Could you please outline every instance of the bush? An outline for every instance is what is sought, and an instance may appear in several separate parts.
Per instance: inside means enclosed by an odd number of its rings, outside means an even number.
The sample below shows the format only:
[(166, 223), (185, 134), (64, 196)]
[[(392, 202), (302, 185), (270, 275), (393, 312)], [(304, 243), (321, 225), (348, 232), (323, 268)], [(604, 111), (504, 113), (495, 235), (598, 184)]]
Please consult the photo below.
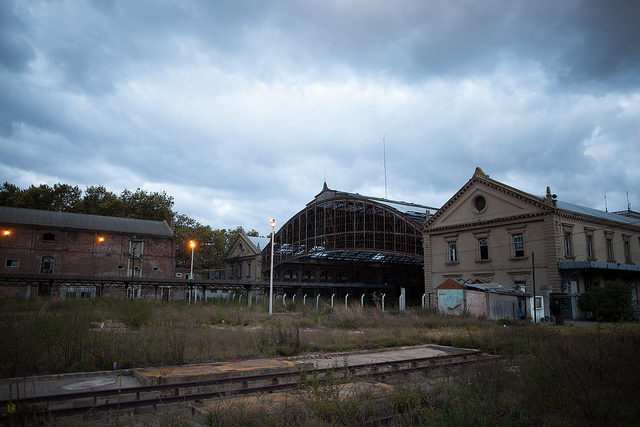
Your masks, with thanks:
[(578, 300), (578, 306), (584, 312), (591, 312), (596, 321), (610, 321), (614, 322), (628, 320), (633, 316), (632, 305), (632, 294), (631, 287), (625, 283), (608, 281), (602, 287), (598, 286), (590, 289), (580, 296)]

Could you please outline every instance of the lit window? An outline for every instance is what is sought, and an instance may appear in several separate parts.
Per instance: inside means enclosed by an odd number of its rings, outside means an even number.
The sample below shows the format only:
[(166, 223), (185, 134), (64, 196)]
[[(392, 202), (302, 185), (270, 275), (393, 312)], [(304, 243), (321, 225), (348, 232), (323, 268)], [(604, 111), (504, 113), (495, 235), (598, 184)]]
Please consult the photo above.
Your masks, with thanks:
[(482, 260), (487, 260), (489, 259), (488, 248), (488, 242), (486, 238), (480, 238), (479, 240), (478, 238), (479, 259)]
[(18, 268), (19, 266), (19, 260), (17, 259), (7, 259), (5, 265), (7, 267)]
[(523, 234), (514, 234), (513, 236), (512, 234), (513, 248), (513, 253), (514, 257), (524, 257), (524, 245)]
[(449, 242), (448, 245), (448, 262), (456, 262), (457, 260), (457, 253), (456, 242)]

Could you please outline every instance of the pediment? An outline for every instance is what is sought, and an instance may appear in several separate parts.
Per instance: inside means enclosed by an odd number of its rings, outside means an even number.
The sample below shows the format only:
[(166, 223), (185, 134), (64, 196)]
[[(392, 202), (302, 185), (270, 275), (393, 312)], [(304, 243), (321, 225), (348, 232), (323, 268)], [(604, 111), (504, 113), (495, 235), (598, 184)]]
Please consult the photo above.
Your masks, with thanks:
[(254, 244), (243, 234), (238, 236), (225, 257), (225, 259), (239, 258), (242, 257), (253, 256), (259, 253), (256, 248)]
[(427, 228), (434, 228), (447, 227), (478, 222), (486, 222), (542, 212), (548, 210), (542, 199), (502, 185), (493, 180), (473, 179), (450, 200), (445, 205), (429, 223)]

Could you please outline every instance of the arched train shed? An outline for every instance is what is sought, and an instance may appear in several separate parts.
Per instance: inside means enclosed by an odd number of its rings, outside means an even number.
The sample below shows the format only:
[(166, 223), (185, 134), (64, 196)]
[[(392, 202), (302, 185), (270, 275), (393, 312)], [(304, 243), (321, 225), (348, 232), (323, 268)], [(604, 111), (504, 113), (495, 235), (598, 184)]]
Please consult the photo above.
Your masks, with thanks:
[[(422, 226), (429, 212), (433, 212), (438, 209), (423, 205), (364, 196), (356, 193), (341, 192), (329, 189), (325, 183), (322, 191), (304, 208), (287, 221), (275, 234), (274, 245), (274, 281), (300, 283), (301, 288), (313, 288), (316, 283), (326, 284), (335, 283), (337, 294), (345, 294), (351, 288), (361, 288), (373, 291), (377, 288), (392, 291), (389, 297), (398, 295), (403, 286), (407, 292), (407, 299), (416, 302), (424, 292), (423, 251), (423, 237)], [(267, 245), (262, 252), (263, 279), (269, 279), (271, 260), (271, 246)]]

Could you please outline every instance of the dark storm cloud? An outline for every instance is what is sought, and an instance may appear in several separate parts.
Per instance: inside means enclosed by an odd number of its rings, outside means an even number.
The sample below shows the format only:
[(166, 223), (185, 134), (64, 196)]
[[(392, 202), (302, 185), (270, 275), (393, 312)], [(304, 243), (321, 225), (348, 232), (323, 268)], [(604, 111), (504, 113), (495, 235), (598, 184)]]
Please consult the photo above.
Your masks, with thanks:
[(216, 227), (266, 225), (271, 215), (281, 219), (301, 209), (320, 189), (324, 179), (334, 188), (380, 196), (385, 193), (381, 138), (387, 137), (389, 197), (434, 205), (445, 202), (480, 166), (494, 177), (537, 194), (550, 184), (565, 201), (599, 203), (593, 194), (628, 191), (637, 188), (640, 132), (639, 81), (639, 8), (635, 2), (549, 1), (373, 1), (367, 0), (265, 1), (56, 1), (0, 2), (0, 171), (20, 185), (66, 181), (73, 184), (172, 191), (178, 209)]
[(14, 72), (23, 71), (28, 63), (33, 57), (33, 51), (28, 42), (24, 39), (22, 35), (25, 29), (25, 24), (15, 12), (15, 5), (10, 2), (5, 2), (0, 7), (0, 66), (10, 71)]

